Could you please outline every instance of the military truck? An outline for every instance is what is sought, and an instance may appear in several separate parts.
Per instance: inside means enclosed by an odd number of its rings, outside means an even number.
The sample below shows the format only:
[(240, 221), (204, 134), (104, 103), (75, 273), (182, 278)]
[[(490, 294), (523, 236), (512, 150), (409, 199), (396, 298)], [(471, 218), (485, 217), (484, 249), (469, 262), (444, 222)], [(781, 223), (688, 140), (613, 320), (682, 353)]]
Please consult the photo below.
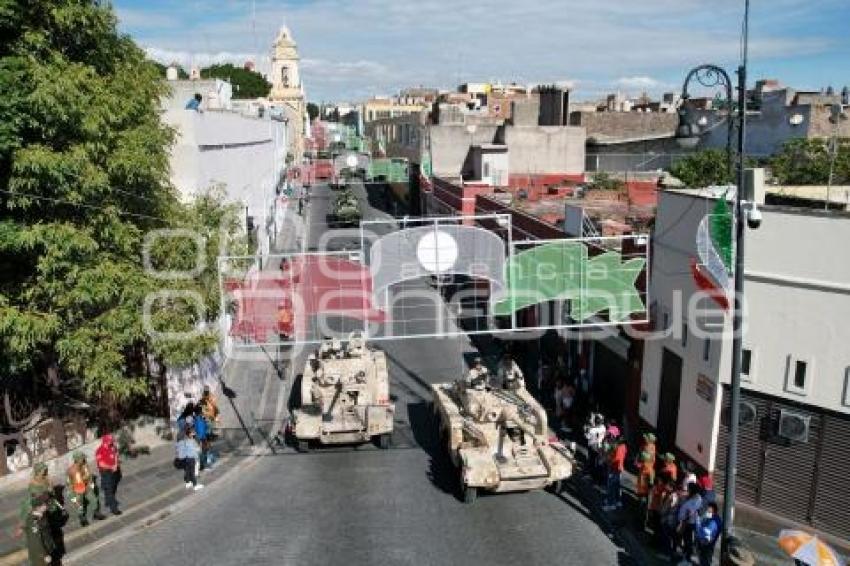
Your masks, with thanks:
[(292, 412), (287, 428), (287, 436), (296, 449), (303, 452), (308, 450), (310, 440), (323, 444), (347, 444), (374, 441), (381, 448), (388, 449), (393, 428), (395, 408), (389, 397), (389, 379), (385, 353), (368, 347), (361, 333), (353, 332), (344, 347), (339, 340), (326, 339), (319, 350), (308, 356), (297, 393), (301, 397)]
[(473, 503), (479, 491), (504, 492), (546, 488), (559, 493), (573, 469), (573, 454), (557, 440), (550, 440), (546, 412), (524, 387), (508, 389), (492, 387), (484, 382), (461, 379), (454, 382), (432, 384), (434, 418), (438, 424), (441, 441), (455, 467), (459, 469), (461, 490), (464, 502)]
[(334, 201), (332, 211), (328, 216), (328, 225), (335, 226), (357, 225), (360, 219), (359, 201), (356, 196), (349, 188), (346, 188), (339, 193)]

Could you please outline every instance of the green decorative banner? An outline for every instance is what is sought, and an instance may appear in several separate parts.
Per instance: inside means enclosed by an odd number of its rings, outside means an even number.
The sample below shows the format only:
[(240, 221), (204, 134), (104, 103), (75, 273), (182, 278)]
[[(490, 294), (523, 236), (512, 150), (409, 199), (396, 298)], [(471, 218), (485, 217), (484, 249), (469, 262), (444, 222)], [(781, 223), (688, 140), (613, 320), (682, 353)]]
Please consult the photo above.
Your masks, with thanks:
[(645, 311), (645, 305), (635, 285), (635, 281), (645, 267), (645, 258), (623, 259), (621, 253), (610, 250), (589, 259), (587, 247), (582, 242), (566, 241), (543, 244), (515, 254), (509, 258), (506, 268), (507, 296), (499, 298), (493, 309), (493, 314), (497, 316), (507, 316), (519, 309), (545, 302), (570, 300), (570, 316), (576, 321), (581, 322), (607, 309), (611, 323), (627, 320), (631, 314)]

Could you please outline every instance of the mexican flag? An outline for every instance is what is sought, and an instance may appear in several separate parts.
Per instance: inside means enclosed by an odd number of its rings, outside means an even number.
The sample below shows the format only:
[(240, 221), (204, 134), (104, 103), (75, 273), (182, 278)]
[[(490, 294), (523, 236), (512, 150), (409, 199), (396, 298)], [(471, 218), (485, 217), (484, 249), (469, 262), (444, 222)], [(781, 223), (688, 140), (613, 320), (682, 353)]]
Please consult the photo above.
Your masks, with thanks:
[(724, 309), (728, 311), (733, 291), (732, 263), (733, 253), (732, 236), (733, 216), (725, 194), (716, 200), (716, 202), (711, 213), (704, 216), (697, 229), (696, 240), (698, 259), (691, 258), (691, 270), (697, 286), (711, 295), (714, 300)]

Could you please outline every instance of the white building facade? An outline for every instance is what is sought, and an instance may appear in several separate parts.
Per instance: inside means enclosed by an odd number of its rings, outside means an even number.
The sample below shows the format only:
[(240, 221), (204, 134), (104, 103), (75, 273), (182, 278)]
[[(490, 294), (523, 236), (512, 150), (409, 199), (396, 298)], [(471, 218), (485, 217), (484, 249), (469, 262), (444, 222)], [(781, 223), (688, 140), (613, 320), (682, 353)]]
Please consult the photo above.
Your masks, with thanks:
[[(741, 423), (739, 438), (738, 501), (817, 527), (844, 538), (850, 538), (850, 491), (842, 486), (850, 450), (850, 271), (850, 214), (766, 205), (760, 229), (746, 231), (746, 252)], [(711, 214), (720, 191), (673, 191), (660, 192), (653, 240), (650, 292), (655, 329), (663, 335), (645, 340), (640, 411), (641, 422), (657, 432), (662, 449), (673, 451), (703, 468), (716, 471), (716, 479), (722, 487), (728, 424), (728, 388), (731, 360), (731, 313), (699, 291), (691, 264), (698, 263), (696, 228), (706, 214)]]

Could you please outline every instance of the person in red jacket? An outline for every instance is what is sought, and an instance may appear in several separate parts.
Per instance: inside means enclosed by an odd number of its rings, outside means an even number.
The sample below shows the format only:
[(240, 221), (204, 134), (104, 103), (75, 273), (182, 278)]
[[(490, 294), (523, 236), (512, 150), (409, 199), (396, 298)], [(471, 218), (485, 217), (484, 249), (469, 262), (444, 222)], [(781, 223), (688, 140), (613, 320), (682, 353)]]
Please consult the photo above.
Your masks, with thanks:
[(602, 508), (607, 511), (622, 507), (621, 498), (621, 475), (623, 471), (627, 455), (627, 448), (625, 438), (619, 437), (609, 453), (608, 460), (608, 477), (607, 484), (606, 505)]
[(114, 515), (121, 515), (116, 498), (117, 486), (121, 477), (121, 473), (118, 449), (111, 434), (106, 434), (102, 436), (100, 445), (95, 452), (95, 458), (100, 477), (101, 491), (104, 495), (105, 504)]

